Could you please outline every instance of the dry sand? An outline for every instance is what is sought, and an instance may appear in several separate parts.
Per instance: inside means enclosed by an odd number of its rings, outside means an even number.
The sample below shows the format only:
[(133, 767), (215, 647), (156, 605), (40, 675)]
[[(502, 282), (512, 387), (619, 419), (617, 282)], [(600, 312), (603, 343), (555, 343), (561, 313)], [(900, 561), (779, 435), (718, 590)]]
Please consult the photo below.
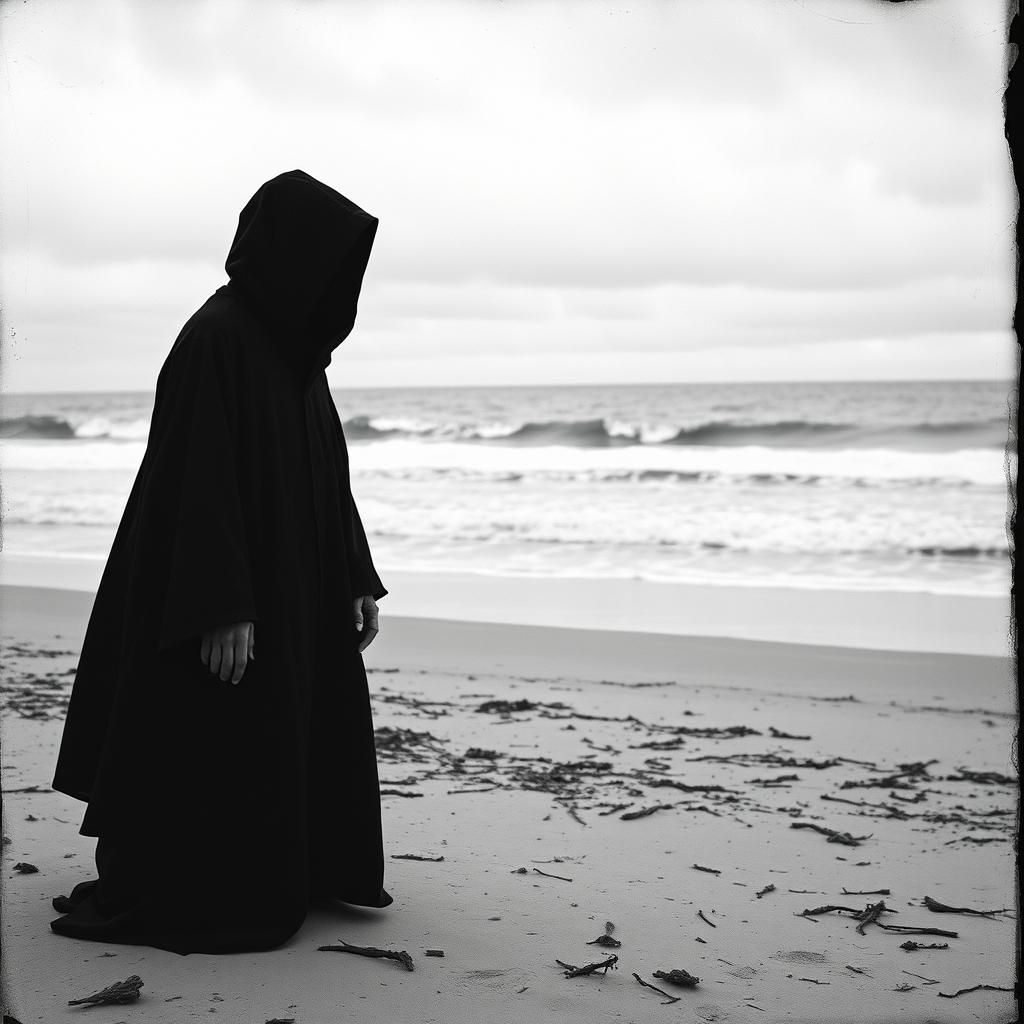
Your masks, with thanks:
[[(49, 789), (69, 682), (92, 601), (88, 592), (1, 587), (4, 638), (3, 797), (3, 936), (10, 1011), (20, 1022), (54, 1022), (85, 1011), (66, 1002), (138, 973), (144, 981), (140, 1002), (88, 1010), (94, 1021), (293, 1020), (298, 1024), (337, 1022), (699, 1021), (1001, 1022), (1016, 1019), (1012, 993), (985, 989), (943, 998), (974, 985), (1013, 986), (1017, 912), (1014, 878), (1017, 784), (1010, 753), (1017, 712), (1009, 658), (392, 617), (382, 601), (382, 633), (366, 653), (378, 739), (390, 908), (371, 910), (338, 904), (313, 908), (302, 930), (279, 950), (255, 954), (181, 957), (155, 949), (76, 942), (50, 932), (51, 900), (94, 874), (93, 839), (77, 834), (84, 805)], [(393, 960), (316, 950), (340, 942), (409, 952), (414, 972)], [(677, 968), (699, 978), (696, 988), (679, 988), (652, 976)], [(854, 914), (881, 900), (887, 909), (858, 933)], [(558, 962), (581, 966), (613, 958), (613, 966), (569, 978)], [(997, 912), (988, 916), (934, 912), (924, 897), (955, 907)], [(881, 925), (952, 930), (956, 938), (894, 932)], [(181, 858), (202, 857), (201, 837), (181, 835)], [(905, 951), (906, 941), (946, 943), (948, 948)], [(597, 944), (610, 921), (619, 946)], [(805, 917), (824, 904), (851, 908)], [(839, 832), (839, 842), (800, 823)], [(37, 874), (15, 871), (21, 861), (37, 866)], [(640, 985), (633, 973), (677, 1000)]]

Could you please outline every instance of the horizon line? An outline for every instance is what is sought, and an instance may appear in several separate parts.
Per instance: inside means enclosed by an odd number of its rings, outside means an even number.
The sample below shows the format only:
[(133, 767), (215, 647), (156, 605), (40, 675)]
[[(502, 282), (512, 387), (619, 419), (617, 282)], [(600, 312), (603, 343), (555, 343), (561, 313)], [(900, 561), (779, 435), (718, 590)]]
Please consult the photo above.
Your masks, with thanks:
[[(742, 386), (759, 385), (854, 384), (900, 384), (985, 383), (1014, 385), (1018, 382), (1012, 378), (992, 377), (948, 377), (943, 378), (849, 378), (746, 380), (698, 380), (623, 382), (619, 381), (499, 384), (463, 384), (341, 385), (329, 384), (329, 390), (371, 391), (376, 390), (489, 389), (594, 388), (730, 385)], [(99, 389), (95, 388), (9, 391), (0, 387), (0, 400), (6, 396), (107, 394), (137, 394), (154, 392), (156, 387)]]

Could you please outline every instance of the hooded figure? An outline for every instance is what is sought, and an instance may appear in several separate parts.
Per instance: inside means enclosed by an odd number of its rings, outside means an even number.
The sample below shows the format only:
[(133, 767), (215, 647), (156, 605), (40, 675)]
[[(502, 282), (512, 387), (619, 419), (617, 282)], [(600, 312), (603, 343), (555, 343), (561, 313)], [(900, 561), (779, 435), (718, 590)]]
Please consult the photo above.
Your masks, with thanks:
[[(360, 290), (378, 221), (325, 184), (296, 169), (266, 181), (244, 207), (225, 266), (229, 277), (184, 324), (158, 375), (148, 443), (101, 578), (79, 659), (52, 787), (87, 803), (80, 834), (97, 837), (98, 878), (82, 882), (52, 903), (64, 916), (51, 922), (53, 931), (75, 938), (153, 946), (183, 953), (270, 949), (283, 943), (302, 926), (311, 899), (334, 899), (369, 907), (386, 907), (379, 785), (371, 708), (354, 609), (364, 595), (385, 596), (351, 492), (346, 443), (324, 372), (333, 351), (353, 329)], [(223, 681), (200, 656), (204, 632), (236, 623), (252, 623), (251, 657), (239, 682)]]

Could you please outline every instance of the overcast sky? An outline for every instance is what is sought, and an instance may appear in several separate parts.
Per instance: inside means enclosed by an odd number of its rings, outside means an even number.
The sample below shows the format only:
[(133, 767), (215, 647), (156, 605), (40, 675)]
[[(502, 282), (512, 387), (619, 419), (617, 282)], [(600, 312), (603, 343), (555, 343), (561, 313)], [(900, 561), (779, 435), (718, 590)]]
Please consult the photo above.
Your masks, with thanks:
[(226, 278), (223, 265), (241, 208), (263, 180), (297, 167), (319, 178), (380, 219), (354, 332), (333, 355), (332, 386), (446, 384), (1015, 377), (1015, 347), (1011, 332), (1015, 195), (1003, 129), (1006, 17), (1003, 0), (703, 0), (608, 5), (595, 0), (354, 2), (35, 0), (0, 7), (2, 175), (3, 390), (149, 389), (181, 325)]

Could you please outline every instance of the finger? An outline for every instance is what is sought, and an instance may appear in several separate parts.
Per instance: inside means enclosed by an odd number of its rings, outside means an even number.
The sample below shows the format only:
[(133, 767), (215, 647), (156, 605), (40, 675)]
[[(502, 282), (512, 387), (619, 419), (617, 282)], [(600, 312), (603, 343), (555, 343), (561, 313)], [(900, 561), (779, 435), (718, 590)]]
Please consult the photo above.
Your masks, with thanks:
[(222, 647), (222, 656), (219, 677), (222, 681), (226, 682), (232, 675), (234, 664), (234, 649), (229, 642), (225, 642)]
[(205, 664), (209, 664), (212, 643), (210, 638), (208, 636), (204, 636), (201, 643), (200, 656), (200, 660)]
[(252, 659), (254, 656), (254, 626), (251, 622), (248, 627), (247, 646), (247, 655), (248, 659)]
[(358, 649), (360, 653), (365, 650), (368, 645), (372, 642), (378, 631), (373, 628), (368, 628), (367, 632), (363, 640), (360, 644)]
[(355, 600), (355, 613), (354, 617), (355, 627), (357, 631), (361, 631), (363, 629), (364, 621), (362, 606), (362, 599), (360, 598)]
[(211, 644), (211, 654), (209, 664), (209, 668), (212, 674), (218, 674), (221, 668), (222, 654), (222, 647), (220, 639), (214, 639)]
[(237, 684), (243, 676), (246, 667), (248, 640), (248, 633), (236, 637), (233, 649), (233, 670), (231, 674), (231, 680), (232, 684)]

